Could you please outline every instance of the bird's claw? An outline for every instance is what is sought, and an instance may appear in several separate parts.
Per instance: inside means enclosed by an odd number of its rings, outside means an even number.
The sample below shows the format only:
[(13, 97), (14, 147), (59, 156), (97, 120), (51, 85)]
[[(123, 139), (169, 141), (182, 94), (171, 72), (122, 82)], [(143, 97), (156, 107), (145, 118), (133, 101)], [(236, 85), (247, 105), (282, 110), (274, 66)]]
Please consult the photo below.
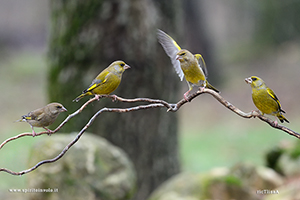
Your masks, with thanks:
[(53, 131), (51, 131), (51, 130), (47, 132), (47, 135), (50, 136), (55, 132)]
[(198, 91), (199, 89), (199, 92), (203, 93), (202, 92), (204, 91), (204, 87), (199, 87)]
[(252, 109), (251, 114), (253, 117), (254, 118), (260, 115), (259, 111), (253, 110)]
[(187, 97), (188, 96), (184, 96), (184, 98), (187, 102), (191, 102), (190, 101)]
[(34, 130), (32, 133), (33, 138), (34, 137), (38, 135), (37, 134)]
[(97, 101), (99, 101), (101, 96), (101, 95), (96, 94), (95, 97)]
[(50, 136), (55, 132), (45, 127), (42, 127), (47, 131), (47, 135)]
[(191, 90), (187, 91), (186, 94), (185, 92), (183, 96), (186, 101), (189, 102), (191, 101), (188, 99), (188, 95), (190, 91)]
[(113, 94), (112, 96), (111, 94), (112, 102), (118, 101), (117, 100), (117, 96)]

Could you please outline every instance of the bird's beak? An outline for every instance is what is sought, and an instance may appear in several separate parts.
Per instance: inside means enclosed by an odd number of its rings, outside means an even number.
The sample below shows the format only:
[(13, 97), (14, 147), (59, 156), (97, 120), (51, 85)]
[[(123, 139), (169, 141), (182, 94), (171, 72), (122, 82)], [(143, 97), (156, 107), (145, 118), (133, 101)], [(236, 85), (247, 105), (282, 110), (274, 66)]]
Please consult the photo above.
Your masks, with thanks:
[(124, 67), (125, 70), (128, 69), (132, 68), (130, 66), (126, 64)]
[(252, 81), (251, 77), (247, 78), (246, 77), (245, 81), (247, 84), (251, 84), (252, 82)]
[(177, 54), (175, 59), (178, 60), (180, 59), (180, 56), (178, 55)]
[(64, 107), (62, 107), (62, 112), (67, 112), (67, 109)]

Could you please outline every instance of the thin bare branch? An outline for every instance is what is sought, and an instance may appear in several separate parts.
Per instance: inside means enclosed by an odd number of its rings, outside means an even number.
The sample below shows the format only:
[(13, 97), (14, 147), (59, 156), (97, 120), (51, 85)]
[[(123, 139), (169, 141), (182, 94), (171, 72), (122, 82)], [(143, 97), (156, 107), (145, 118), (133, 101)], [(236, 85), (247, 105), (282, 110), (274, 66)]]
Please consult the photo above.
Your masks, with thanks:
[[(213, 90), (204, 88), (204, 89), (199, 90), (190, 96), (188, 100), (191, 100), (196, 97), (203, 93), (207, 93), (211, 95), (216, 99), (223, 105), (235, 113), (242, 117), (247, 118), (254, 118), (256, 117), (263, 121), (267, 123), (274, 128), (281, 130), (287, 133), (292, 136), (296, 137), (296, 138), (300, 139), (300, 134), (286, 127), (274, 122), (274, 121), (270, 119), (265, 116), (260, 114), (259, 111), (254, 111), (247, 113), (244, 112), (237, 108), (229, 102), (222, 97), (221, 95), (214, 91)], [(184, 103), (185, 102), (180, 101), (179, 104), (180, 102)]]
[[(76, 111), (72, 114), (67, 117), (53, 132), (52, 134), (53, 134), (60, 130), (64, 125), (65, 124), (72, 118), (78, 114), (81, 113), (84, 108), (90, 103), (96, 100), (96, 98), (93, 98), (89, 100)], [(0, 148), (0, 149), (6, 144), (9, 142), (22, 137), (27, 136), (32, 136), (32, 133), (23, 133), (18, 135), (7, 139), (3, 142), (1, 143)], [(43, 131), (38, 133), (35, 135), (38, 136), (45, 134), (50, 134), (46, 131)]]
[[(98, 115), (99, 115), (104, 112), (115, 112), (122, 113), (140, 110), (145, 109), (163, 107), (163, 105), (161, 104), (150, 104), (148, 105), (144, 105), (128, 108), (121, 109), (119, 108), (103, 108), (96, 113), (83, 128), (71, 142), (62, 150), (60, 154), (55, 157), (51, 159), (41, 161), (34, 166), (26, 170), (21, 171), (19, 172), (15, 172), (5, 168), (0, 168), (0, 171), (3, 171), (13, 175), (23, 175), (32, 171), (36, 169), (42, 165), (47, 163), (51, 163), (56, 161), (60, 159), (80, 138), (83, 134), (92, 124)], [(94, 97), (93, 99), (89, 100), (89, 102), (96, 100)], [(75, 114), (74, 117), (77, 113), (78, 115), (77, 111), (71, 115)], [(81, 111), (80, 108), (78, 111), (82, 112)], [(71, 116), (70, 114), (69, 117)]]
[[(47, 163), (51, 163), (56, 161), (63, 157), (66, 152), (79, 140), (82, 135), (92, 124), (97, 116), (104, 112), (115, 112), (122, 113), (154, 108), (165, 107), (167, 108), (167, 112), (170, 111), (175, 112), (180, 109), (180, 107), (187, 103), (191, 101), (198, 96), (202, 94), (207, 93), (211, 95), (223, 105), (230, 110), (240, 116), (244, 118), (254, 118), (256, 117), (263, 121), (267, 123), (274, 128), (284, 131), (289, 134), (299, 139), (300, 139), (300, 134), (284, 126), (277, 124), (270, 119), (262, 115), (258, 111), (254, 111), (247, 113), (242, 111), (223, 98), (221, 95), (212, 90), (204, 88), (202, 88), (197, 91), (189, 96), (186, 101), (184, 98), (175, 104), (170, 104), (165, 101), (161, 100), (147, 98), (143, 98), (127, 99), (113, 95), (102, 95), (98, 98), (110, 98), (114, 101), (115, 100), (122, 102), (134, 103), (135, 102), (146, 102), (150, 104), (126, 108), (103, 108), (96, 113), (91, 117), (89, 121), (71, 142), (62, 150), (60, 154), (55, 157), (51, 159), (41, 161), (31, 168), (20, 172), (15, 172), (5, 168), (0, 168), (0, 171), (6, 172), (13, 175), (22, 175), (30, 172), (36, 169), (40, 166)], [(72, 118), (78, 114), (90, 103), (98, 99), (94, 97), (81, 106), (78, 110), (68, 116), (54, 131), (54, 133), (58, 131)], [(0, 149), (7, 143), (14, 140), (24, 136), (32, 136), (32, 133), (23, 133), (5, 140), (0, 146)], [(44, 131), (37, 134), (38, 136), (43, 134), (47, 134), (49, 132)]]

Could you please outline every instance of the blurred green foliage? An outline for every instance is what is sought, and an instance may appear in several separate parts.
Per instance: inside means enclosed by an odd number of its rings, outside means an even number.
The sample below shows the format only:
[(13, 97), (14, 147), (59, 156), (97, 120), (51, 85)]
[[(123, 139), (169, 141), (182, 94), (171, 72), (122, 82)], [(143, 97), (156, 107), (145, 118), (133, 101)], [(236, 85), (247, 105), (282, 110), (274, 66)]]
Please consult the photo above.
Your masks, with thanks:
[(214, 167), (229, 167), (238, 162), (250, 162), (259, 165), (265, 165), (264, 154), (275, 145), (284, 140), (294, 141), (295, 139), (280, 131), (272, 128), (265, 124), (262, 124), (260, 121), (256, 120), (257, 126), (250, 129), (249, 128), (240, 130), (239, 134), (232, 134), (232, 124), (223, 124), (217, 127), (212, 127), (208, 130), (199, 131), (199, 129), (185, 127), (188, 131), (184, 134), (182, 134), (180, 139), (181, 143), (181, 155), (183, 168), (184, 170), (197, 172), (200, 171), (207, 171)]

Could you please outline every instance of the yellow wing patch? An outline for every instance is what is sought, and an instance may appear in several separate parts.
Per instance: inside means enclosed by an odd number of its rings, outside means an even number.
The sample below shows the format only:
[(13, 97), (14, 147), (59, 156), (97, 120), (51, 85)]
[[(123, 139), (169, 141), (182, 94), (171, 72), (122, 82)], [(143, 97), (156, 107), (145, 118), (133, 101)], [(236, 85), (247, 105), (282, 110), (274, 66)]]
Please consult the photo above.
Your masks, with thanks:
[(181, 50), (181, 48), (176, 42), (173, 38), (166, 34), (172, 41), (172, 42), (176, 47), (178, 50)]
[(87, 92), (92, 90), (99, 86), (99, 85), (104, 84), (107, 80), (107, 78), (105, 79), (101, 82), (99, 83), (95, 83), (92, 85), (86, 90)]
[(201, 54), (196, 54), (194, 55), (203, 71), (206, 77), (208, 76), (208, 73), (205, 61), (204, 60), (204, 59)]
[(273, 91), (269, 88), (267, 88), (267, 92), (271, 97), (272, 98), (276, 101), (279, 106), (280, 109), (281, 107), (281, 105), (277, 97)]

